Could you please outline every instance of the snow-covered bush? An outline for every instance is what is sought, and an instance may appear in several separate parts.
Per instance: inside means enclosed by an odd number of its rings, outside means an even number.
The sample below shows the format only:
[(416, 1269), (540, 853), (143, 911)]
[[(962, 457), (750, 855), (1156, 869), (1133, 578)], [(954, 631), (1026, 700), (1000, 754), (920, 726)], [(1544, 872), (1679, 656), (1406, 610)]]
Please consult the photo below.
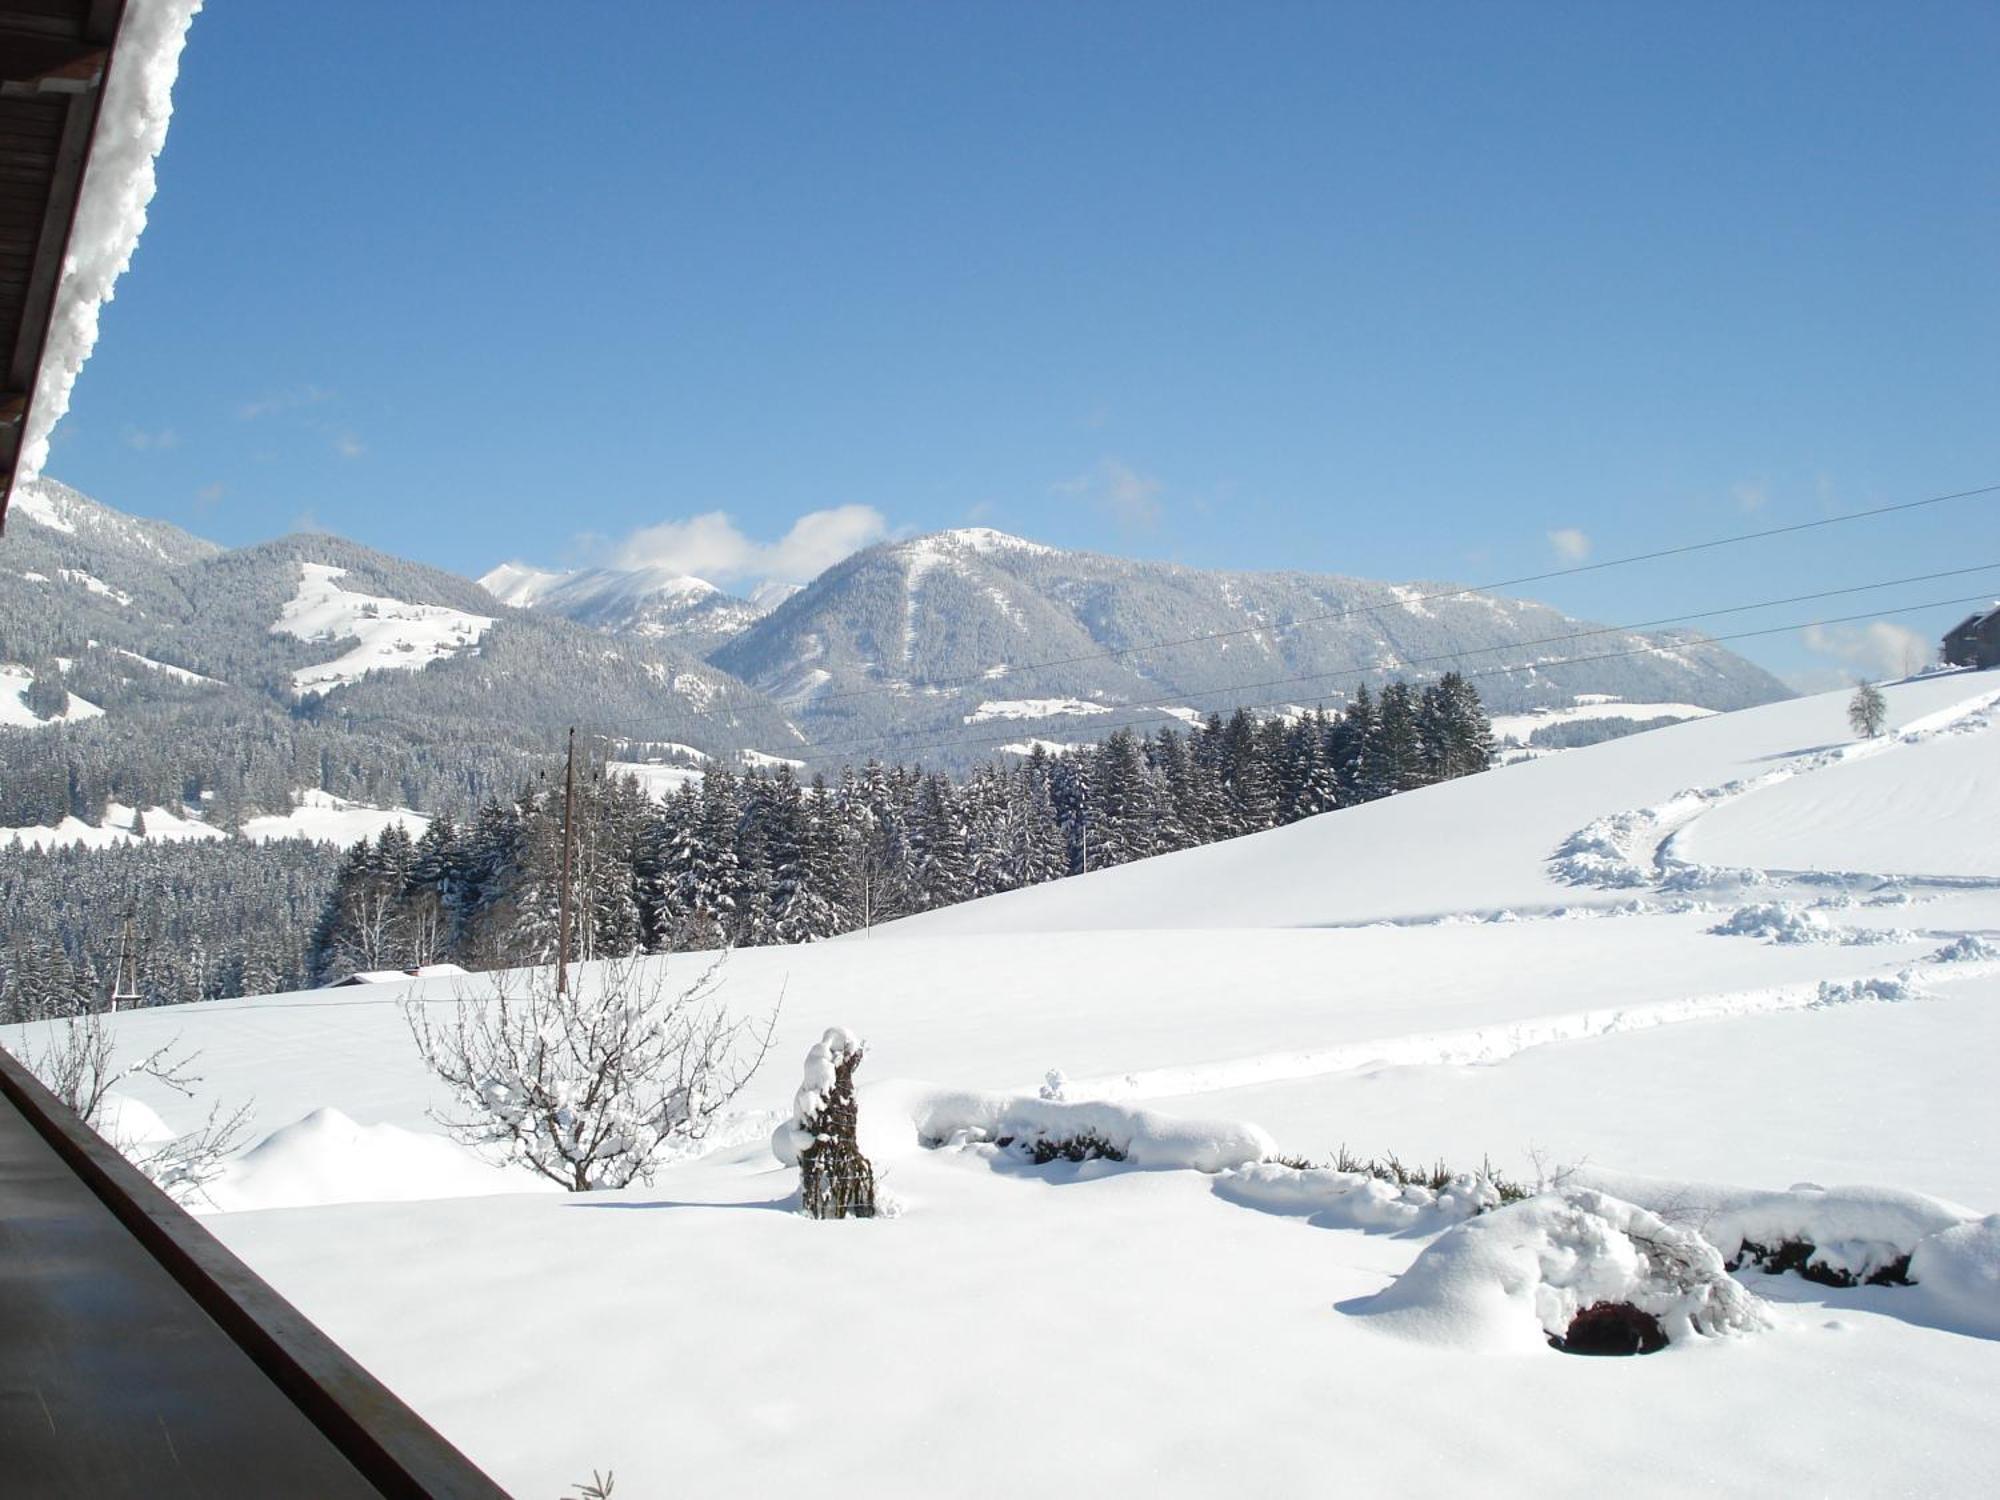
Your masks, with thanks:
[(499, 1146), (506, 1155), (573, 1192), (645, 1182), (665, 1155), (703, 1141), (716, 1117), (742, 1091), (770, 1048), (776, 1013), (760, 1028), (730, 1016), (713, 997), (722, 964), (712, 964), (687, 991), (670, 992), (663, 964), (620, 959), (575, 974), (576, 983), (559, 993), (552, 968), (494, 974), (492, 1000), (461, 990), (453, 995), (450, 1023), (435, 1025), (421, 993), (406, 1001), (405, 1016), (426, 1065), (452, 1090), (460, 1113), (433, 1115), (463, 1144)]
[(1696, 1230), (1719, 1251), (1728, 1266), (1796, 1273), (1832, 1286), (1901, 1281), (1917, 1247), (1931, 1237), (1967, 1222), (1973, 1215), (1957, 1205), (1909, 1190), (1871, 1186), (1824, 1187), (1804, 1182), (1783, 1190), (1663, 1181), (1586, 1168), (1583, 1175), (1592, 1185), (1640, 1203), (1668, 1219)]
[(51, 1036), (47, 1046), (28, 1049), (22, 1061), (58, 1099), (173, 1198), (182, 1204), (195, 1203), (240, 1143), (248, 1115), (247, 1105), (225, 1113), (220, 1104), (213, 1106), (202, 1126), (192, 1132), (175, 1132), (143, 1102), (112, 1092), (126, 1079), (149, 1078), (189, 1098), (202, 1079), (189, 1071), (199, 1054), (179, 1051), (177, 1037), (131, 1063), (117, 1064), (112, 1039), (99, 1012), (87, 1012), (50, 1023)]
[(1399, 1183), (1369, 1172), (1265, 1162), (1250, 1164), (1219, 1175), (1213, 1187), (1218, 1197), (1273, 1213), (1306, 1215), (1314, 1226), (1389, 1232), (1432, 1232), (1500, 1207), (1504, 1200), (1502, 1189), (1490, 1177), (1457, 1173), (1435, 1186), (1415, 1180)]
[(853, 1076), (865, 1053), (865, 1044), (843, 1029), (831, 1027), (808, 1052), (789, 1127), (791, 1148), (801, 1173), (801, 1207), (808, 1216), (818, 1219), (875, 1216), (875, 1172), (857, 1144), (858, 1119)]
[(935, 1090), (914, 1097), (910, 1107), (919, 1142), (930, 1147), (1004, 1143), (1030, 1160), (1085, 1159), (1090, 1155), (1128, 1162), (1137, 1167), (1218, 1172), (1266, 1159), (1275, 1152), (1275, 1142), (1255, 1124), (1188, 1119), (1100, 1101), (1065, 1101), (1005, 1094)]
[(1602, 1307), (1630, 1308), (1656, 1324), (1667, 1341), (1749, 1332), (1768, 1326), (1762, 1303), (1729, 1275), (1716, 1248), (1690, 1229), (1673, 1225), (1645, 1209), (1590, 1189), (1572, 1189), (1540, 1196), (1467, 1219), (1433, 1242), (1397, 1281), (1358, 1309), (1390, 1330), (1437, 1343), (1521, 1352), (1569, 1337), (1580, 1315)]

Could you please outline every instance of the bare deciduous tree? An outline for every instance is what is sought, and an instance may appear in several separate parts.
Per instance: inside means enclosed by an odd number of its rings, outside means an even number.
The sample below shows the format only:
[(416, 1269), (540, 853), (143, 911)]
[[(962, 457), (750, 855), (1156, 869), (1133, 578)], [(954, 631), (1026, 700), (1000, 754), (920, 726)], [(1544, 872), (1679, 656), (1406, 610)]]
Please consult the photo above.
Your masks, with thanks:
[(106, 1101), (120, 1082), (145, 1076), (190, 1098), (202, 1079), (190, 1071), (199, 1054), (179, 1051), (177, 1037), (130, 1063), (116, 1064), (113, 1042), (100, 1013), (86, 1011), (50, 1024), (54, 1033), (48, 1046), (28, 1054), (23, 1060), (53, 1094), (172, 1197), (184, 1204), (198, 1199), (240, 1143), (249, 1116), (247, 1104), (225, 1114), (220, 1104), (213, 1106), (204, 1124), (193, 1131), (161, 1139), (140, 1140), (106, 1119)]
[(1849, 722), (1855, 733), (1871, 738), (1879, 736), (1883, 732), (1887, 718), (1887, 705), (1885, 697), (1873, 683), (1861, 682), (1857, 687), (1848, 707)]
[(501, 1146), (509, 1158), (576, 1192), (649, 1181), (658, 1162), (675, 1147), (701, 1142), (718, 1115), (743, 1090), (770, 1048), (776, 1009), (761, 1028), (731, 1017), (715, 997), (722, 960), (715, 961), (687, 991), (671, 992), (664, 964), (628, 959), (607, 961), (594, 972), (572, 972), (570, 989), (558, 994), (552, 969), (542, 968), (492, 974), (493, 997), (456, 988), (451, 1022), (436, 1026), (421, 994), (406, 1003), (405, 1016), (426, 1066), (453, 1090), (458, 1112), (434, 1115), (462, 1144)]

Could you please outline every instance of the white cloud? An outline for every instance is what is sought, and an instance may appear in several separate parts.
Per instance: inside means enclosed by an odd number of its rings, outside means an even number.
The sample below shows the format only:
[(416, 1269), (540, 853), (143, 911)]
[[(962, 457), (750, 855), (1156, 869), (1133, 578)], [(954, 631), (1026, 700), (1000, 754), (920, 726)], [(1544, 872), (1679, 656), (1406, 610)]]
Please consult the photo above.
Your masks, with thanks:
[(1746, 481), (1735, 484), (1732, 488), (1732, 496), (1744, 511), (1753, 513), (1762, 509), (1768, 503), (1769, 497), (1768, 489), (1764, 484)]
[(127, 446), (139, 451), (158, 449), (171, 449), (177, 447), (180, 441), (175, 430), (169, 427), (154, 431), (135, 428), (126, 428), (122, 439)]
[(341, 431), (333, 436), (333, 448), (342, 458), (355, 459), (365, 455), (366, 448), (352, 432)]
[(1160, 493), (1162, 486), (1158, 480), (1138, 472), (1117, 458), (1105, 457), (1089, 471), (1058, 483), (1055, 488), (1058, 493), (1083, 499), (1103, 510), (1121, 526), (1130, 529), (1152, 529), (1161, 519)]
[(764, 542), (747, 537), (724, 511), (716, 511), (638, 529), (617, 548), (613, 563), (622, 568), (662, 566), (724, 585), (747, 581), (803, 584), (842, 559), (888, 535), (886, 518), (872, 506), (845, 505), (804, 514), (776, 541)]
[(219, 482), (213, 482), (203, 486), (196, 492), (195, 503), (198, 510), (206, 511), (212, 509), (225, 497), (225, 487)]
[(1576, 528), (1563, 528), (1547, 532), (1548, 540), (1559, 558), (1568, 563), (1581, 563), (1589, 557), (1593, 544), (1586, 533)]
[(1927, 636), (1892, 622), (1877, 620), (1864, 625), (1806, 626), (1801, 635), (1806, 648), (1818, 654), (1831, 657), (1870, 678), (1898, 677), (1916, 671), (1932, 660), (1933, 644)]

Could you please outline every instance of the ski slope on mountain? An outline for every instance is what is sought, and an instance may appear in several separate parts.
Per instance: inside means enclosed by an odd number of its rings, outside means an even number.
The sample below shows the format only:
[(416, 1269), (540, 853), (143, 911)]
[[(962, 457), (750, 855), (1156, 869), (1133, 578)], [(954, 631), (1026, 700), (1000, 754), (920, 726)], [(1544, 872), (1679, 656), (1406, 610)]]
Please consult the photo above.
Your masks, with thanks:
[[(210, 1226), (516, 1494), (553, 1494), (610, 1467), (622, 1493), (1285, 1495), (1337, 1492), (1545, 1494), (1954, 1494), (2000, 1462), (1989, 1397), (2000, 1377), (2000, 1122), (1988, 1075), (2000, 1038), (2000, 847), (1976, 837), (1994, 810), (2000, 674), (1959, 673), (1888, 685), (1891, 733), (1855, 741), (1842, 693), (1727, 714), (1472, 777), (1259, 835), (797, 948), (746, 949), (727, 960), (721, 994), (738, 1014), (779, 1012), (774, 1053), (701, 1155), (667, 1165), (651, 1185), (579, 1196), (535, 1191), (435, 1136), (440, 1094), (416, 1058), (403, 1006), (446, 1016), (491, 994), (483, 976), (224, 1002), (115, 1017), (121, 1054), (178, 1037), (203, 1051), (197, 1097), (125, 1087), (179, 1129), (217, 1103), (250, 1105), (259, 1146), (215, 1184)], [(1910, 1255), (1917, 1284), (1836, 1288), (1741, 1268), (1728, 1314), (1646, 1360), (1570, 1360), (1547, 1347), (1549, 1309), (1644, 1279), (1620, 1224), (1731, 1253), (1752, 1233), (1807, 1233), (1840, 1265)], [(772, 1152), (808, 1046), (834, 1024), (867, 1038), (862, 1135), (894, 1217), (824, 1225), (794, 1215), (798, 1175)], [(1552, 1185), (1521, 1211), (1465, 1220), (1461, 1200), (1329, 1169), (1339, 1146)], [(989, 1137), (1088, 1120), (1133, 1157), (1034, 1167)], [(687, 983), (703, 958), (651, 960)]]

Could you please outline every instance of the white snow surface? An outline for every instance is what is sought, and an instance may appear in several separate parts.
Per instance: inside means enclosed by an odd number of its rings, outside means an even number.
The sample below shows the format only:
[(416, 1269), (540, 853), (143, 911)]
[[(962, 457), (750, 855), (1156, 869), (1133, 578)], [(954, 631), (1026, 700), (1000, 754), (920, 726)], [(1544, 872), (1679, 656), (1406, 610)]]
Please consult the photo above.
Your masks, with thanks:
[(1582, 694), (1572, 706), (1493, 716), (1491, 721), (1495, 740), (1525, 745), (1536, 730), (1559, 724), (1615, 718), (1627, 718), (1639, 721), (1667, 718), (1685, 720), (1709, 717), (1716, 711), (1702, 706), (1676, 702), (1626, 702), (1603, 694)]
[[(1919, 817), (1867, 867), (1802, 877), (1783, 843), (1811, 821), (1810, 800), (1716, 866), (1675, 856), (1711, 816), (1819, 785), (1831, 804), (1848, 769), (1918, 768), (2000, 697), (2000, 675), (1956, 673), (1885, 687), (1896, 733), (1861, 746), (1845, 730), (1845, 693), (1709, 718), (1346, 811), (1287, 829), (800, 947), (734, 953), (718, 993), (740, 1015), (780, 1010), (773, 1052), (700, 1158), (668, 1164), (652, 1184), (593, 1195), (525, 1193), (492, 1168), (490, 1197), (358, 1202), (415, 1188), (325, 1121), (306, 1133), (323, 1164), (281, 1173), (290, 1207), (210, 1215), (216, 1233), (516, 1494), (559, 1493), (596, 1465), (634, 1492), (1285, 1495), (1346, 1491), (1520, 1496), (1628, 1492), (1951, 1494), (2000, 1464), (1990, 1393), (2000, 1381), (2000, 1171), (1990, 1066), (2000, 1046), (2000, 851), (1953, 874), (1941, 853), (1953, 830)], [(121, 1053), (180, 1036), (203, 1051), (198, 1098), (128, 1084), (174, 1128), (246, 1099), (264, 1133), (334, 1108), (358, 1126), (437, 1134), (426, 1110), (445, 1101), (417, 1061), (400, 1005), (477, 1005), (491, 981), (475, 976), (116, 1015)], [(860, 1131), (894, 1218), (820, 1225), (795, 1215), (797, 1176), (771, 1149), (802, 1080), (790, 1065), (835, 1025), (869, 1039)], [(1640, 1362), (1565, 1358), (1545, 1338), (1573, 1306), (1615, 1295), (1649, 1304), (1678, 1338)], [(1835, 1288), (1747, 1269), (1722, 1282), (1708, 1254), (1777, 1234), (1810, 1240), (1823, 1263), (1864, 1270), (1907, 1252), (1916, 1285)], [(1713, 932), (1741, 908), (1769, 902), (1815, 912), (1836, 940), (1787, 944)], [(1443, 1192), (1394, 1187), (1325, 1165), (1338, 1145), (1456, 1171)], [(1086, 1127), (1130, 1158), (1029, 1165), (1019, 1141), (1073, 1139)], [(1478, 1173), (1487, 1158), (1545, 1193), (1507, 1210)], [(839, 1350), (839, 1379), (800, 1387), (801, 1329), (812, 1349)], [(1599, 863), (1575, 866), (1557, 852), (1593, 827)], [(648, 961), (691, 983), (698, 955)], [(1656, 1275), (1662, 1243), (1698, 1274)]]
[(413, 604), (346, 590), (337, 583), (346, 571), (335, 566), (302, 562), (300, 587), (271, 627), (271, 634), (286, 634), (308, 641), (356, 641), (355, 645), (331, 661), (293, 671), (294, 690), (302, 697), (325, 693), (377, 670), (417, 670), (475, 646), (496, 620), (443, 606)]
[(1063, 716), (1077, 716), (1112, 712), (1109, 706), (1075, 698), (1048, 698), (1027, 700), (990, 700), (981, 702), (972, 713), (963, 717), (966, 725), (1001, 720), (1036, 719)]
[[(1857, 871), (1954, 877), (1993, 876), (2000, 867), (2000, 713), (1988, 712), (1915, 742), (1893, 746), (1895, 753), (1851, 754), (1835, 765), (1715, 809), (1676, 839), (1676, 852), (1685, 859), (1711, 865), (1759, 864), (1795, 871)], [(1921, 853), (1923, 869), (1909, 868), (1912, 857)]]
[(232, 1211), (355, 1202), (390, 1202), (490, 1195), (499, 1192), (561, 1191), (556, 1185), (518, 1168), (498, 1167), (435, 1133), (408, 1130), (391, 1124), (360, 1125), (337, 1109), (322, 1108), (272, 1133), (229, 1163), (223, 1173), (205, 1188), (205, 1208)]
[[(1938, 737), (2000, 702), (2000, 678), (1988, 673), (1941, 674), (1886, 688), (1894, 735), (1857, 744), (1845, 722), (1846, 696), (1831, 694), (1744, 710), (1511, 767), (1502, 778), (1467, 778), (1272, 831), (926, 914), (890, 925), (878, 936), (895, 939), (976, 932), (1346, 925), (1617, 904), (1632, 892), (1575, 887), (1550, 861), (1566, 840), (1597, 821), (1622, 816), (1644, 821), (1652, 840), (1639, 850), (1641, 881), (1664, 838), (1756, 781), (1761, 796), (1778, 781), (1799, 780), (1799, 797), (1840, 797), (1838, 781), (1821, 773), (1849, 761), (1916, 749), (1906, 735)], [(1999, 844), (1986, 842), (1989, 873), (2000, 876)], [(1990, 811), (1996, 779), (1982, 780)]]
[(80, 191), (32, 407), (28, 413), (18, 477), (23, 483), (38, 477), (47, 461), (50, 435), (68, 409), (75, 380), (96, 343), (101, 307), (113, 298), (115, 283), (128, 267), (144, 226), (155, 187), (154, 163), (164, 145), (172, 110), (172, 92), (188, 28), (203, 0), (128, 0), (93, 136), (88, 168)]
[[(241, 837), (260, 842), (293, 837), (329, 842), (345, 848), (364, 838), (373, 838), (392, 824), (403, 824), (414, 839), (428, 826), (428, 817), (405, 808), (381, 809), (348, 801), (316, 789), (306, 789), (290, 813), (256, 815), (243, 821)], [(94, 826), (72, 815), (55, 826), (0, 827), (0, 845), (18, 838), (24, 846), (43, 848), (77, 845), (96, 849), (134, 841), (135, 808), (110, 802), (102, 822)], [(145, 842), (224, 838), (227, 833), (195, 816), (191, 806), (175, 810), (155, 806), (143, 810)]]
[(34, 728), (61, 722), (77, 722), (101, 716), (103, 709), (73, 693), (67, 694), (63, 712), (44, 718), (36, 715), (23, 698), (35, 680), (34, 674), (22, 666), (0, 666), (0, 728)]
[(670, 797), (684, 785), (691, 783), (699, 785), (703, 778), (703, 771), (694, 768), (650, 762), (610, 761), (605, 767), (613, 776), (631, 776), (637, 780), (649, 797), (663, 801)]
[[(101, 823), (94, 826), (72, 815), (64, 818), (59, 825), (0, 828), (0, 845), (18, 838), (24, 846), (44, 849), (74, 845), (90, 848), (105, 848), (134, 841), (133, 827), (137, 810), (125, 804), (109, 803)], [(222, 831), (192, 817), (161, 807), (144, 809), (145, 841), (171, 841), (224, 837)]]
[(218, 680), (185, 668), (162, 662), (129, 650), (118, 648), (118, 654), (148, 668), (190, 685), (219, 685)]
[(402, 824), (414, 840), (424, 832), (430, 821), (426, 816), (406, 808), (382, 809), (354, 802), (317, 789), (306, 789), (298, 794), (299, 800), (289, 813), (253, 816), (243, 822), (243, 836), (257, 842), (295, 837), (330, 842), (345, 848), (365, 838), (373, 838), (393, 824)]

